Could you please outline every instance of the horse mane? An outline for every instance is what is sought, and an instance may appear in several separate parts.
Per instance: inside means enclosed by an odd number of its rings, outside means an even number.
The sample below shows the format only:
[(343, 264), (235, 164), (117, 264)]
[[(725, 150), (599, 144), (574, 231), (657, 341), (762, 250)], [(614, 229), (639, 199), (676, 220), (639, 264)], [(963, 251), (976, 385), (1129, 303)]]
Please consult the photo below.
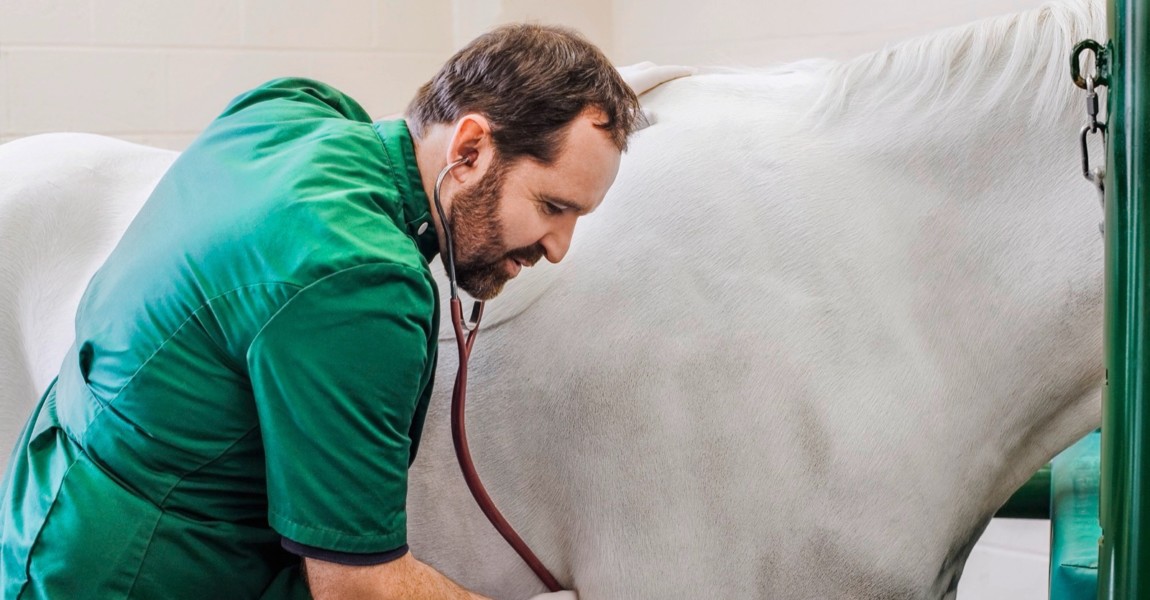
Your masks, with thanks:
[(1053, 118), (1081, 102), (1083, 93), (1071, 82), (1068, 62), (1072, 47), (1081, 40), (1105, 34), (1105, 9), (1101, 0), (1066, 0), (1043, 5), (1038, 9), (975, 22), (910, 40), (843, 62), (827, 61), (822, 67), (826, 85), (806, 116), (823, 123), (857, 109), (859, 115), (876, 114), (872, 107), (895, 108), (906, 119), (926, 119), (943, 112), (958, 110), (986, 111), (991, 108), (1028, 101), (1032, 123)]

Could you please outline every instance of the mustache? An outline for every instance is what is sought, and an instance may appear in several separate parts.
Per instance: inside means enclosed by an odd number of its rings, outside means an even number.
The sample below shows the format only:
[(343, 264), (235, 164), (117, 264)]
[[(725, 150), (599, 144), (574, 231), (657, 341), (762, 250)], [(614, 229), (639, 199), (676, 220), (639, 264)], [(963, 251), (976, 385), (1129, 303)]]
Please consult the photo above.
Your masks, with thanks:
[(545, 251), (541, 245), (535, 243), (535, 245), (518, 249), (510, 252), (505, 257), (522, 262), (528, 267), (533, 266), (544, 256)]

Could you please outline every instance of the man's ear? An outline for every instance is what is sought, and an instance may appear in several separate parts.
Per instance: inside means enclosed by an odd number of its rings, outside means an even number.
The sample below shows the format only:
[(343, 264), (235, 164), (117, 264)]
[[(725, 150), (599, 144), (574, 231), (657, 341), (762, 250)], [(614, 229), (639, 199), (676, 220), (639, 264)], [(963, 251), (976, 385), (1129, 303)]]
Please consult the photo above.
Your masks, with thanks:
[(477, 113), (467, 113), (457, 120), (452, 137), (447, 146), (446, 160), (449, 164), (465, 157), (468, 162), (452, 170), (451, 175), (456, 181), (462, 183), (476, 176), (482, 176), (490, 165), (494, 157), (494, 142), (491, 135), (491, 124), (485, 117)]

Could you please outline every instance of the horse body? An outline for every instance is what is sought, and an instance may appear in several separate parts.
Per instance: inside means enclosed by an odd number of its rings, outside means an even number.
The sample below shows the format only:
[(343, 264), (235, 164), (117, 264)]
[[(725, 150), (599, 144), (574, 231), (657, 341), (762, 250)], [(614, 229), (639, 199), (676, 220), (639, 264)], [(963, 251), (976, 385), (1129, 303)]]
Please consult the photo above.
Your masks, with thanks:
[(0, 458), (6, 466), (9, 453), (36, 401), (57, 373), (64, 355), (74, 340), (74, 319), (77, 305), (89, 279), (104, 260), (177, 154), (91, 134), (49, 134), (17, 140), (0, 146), (0, 358)]
[[(596, 215), (583, 220), (565, 262), (524, 271), (491, 306), (471, 362), (468, 425), (477, 466), (498, 505), (555, 574), (587, 600), (634, 598), (951, 598), (969, 550), (997, 507), (1040, 465), (1098, 423), (1097, 391), (1101, 383), (1102, 246), (1096, 227), (1101, 214), (1080, 174), (1074, 135), (1082, 119), (1064, 67), (1071, 43), (1098, 33), (1104, 18), (1098, 5), (1076, 2), (963, 28), (844, 64), (812, 62), (763, 72), (711, 73), (672, 82), (643, 97), (658, 122), (636, 135), (611, 194)], [(410, 541), (415, 553), (462, 583), (498, 598), (524, 597), (542, 588), (480, 515), (456, 470), (447, 420), (456, 361), (449, 336), (443, 336), (437, 385), (409, 492)], [(103, 259), (128, 219), (117, 215), (90, 250), (42, 245), (47, 234), (16, 241), (39, 254), (0, 268), (20, 295), (1, 298), (0, 335), (25, 345), (11, 360), (32, 376), (0, 372), (24, 415), (72, 340), (66, 328), (87, 277)], [(90, 188), (132, 215), (174, 154), (131, 147), (144, 163), (117, 157), (97, 185), (70, 173), (34, 171), (26, 153), (58, 151), (51, 165), (75, 158), (59, 152), (62, 143), (31, 139), (0, 147), (0, 159), (36, 190), (4, 188), (0, 225), (11, 223), (9, 195), (48, 194), (64, 180), (78, 182), (57, 196), (81, 199)]]
[[(764, 73), (702, 75), (669, 83), (644, 99), (659, 121), (639, 134), (602, 209), (581, 225), (567, 259), (545, 273), (523, 273), (492, 306), (471, 364), (470, 438), (478, 467), (498, 505), (556, 574), (586, 598), (935, 598), (952, 596), (968, 552), (998, 506), (1042, 463), (1098, 424), (1101, 365), (1102, 246), (1097, 227), (1101, 212), (1081, 178), (1074, 136), (1083, 118), (1065, 66), (1071, 44), (1098, 31), (1101, 12), (1077, 3), (964, 28), (845, 65), (814, 64)], [(428, 433), (412, 479), (413, 548), (446, 572), (497, 597), (518, 597), (539, 588), (490, 529), (447, 464), (452, 463), (446, 412), (456, 357), (445, 342)], [(935, 90), (899, 82), (940, 70), (953, 79)]]

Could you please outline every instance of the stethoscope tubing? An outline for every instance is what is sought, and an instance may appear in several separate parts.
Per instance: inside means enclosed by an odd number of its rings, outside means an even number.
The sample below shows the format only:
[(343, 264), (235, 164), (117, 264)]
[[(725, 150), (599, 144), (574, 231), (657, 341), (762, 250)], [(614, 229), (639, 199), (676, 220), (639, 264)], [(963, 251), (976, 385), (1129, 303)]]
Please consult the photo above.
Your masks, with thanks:
[(453, 441), (458, 462), (467, 486), (484, 514), (496, 529), (528, 565), (551, 592), (562, 591), (562, 587), (542, 562), (532, 551), (497, 508), (482, 483), (473, 462), (468, 444), (465, 423), (465, 413), (468, 360), (479, 329), (484, 303), (478, 301), (473, 314), (470, 330), (466, 332), (456, 279), (453, 238), (439, 197), (442, 183), (451, 170), (460, 165), (471, 163), (470, 158), (461, 158), (444, 167), (437, 176), (433, 192), (433, 198), (445, 240), (446, 268), (450, 284), (450, 312), (459, 354), (459, 364), (452, 396), (451, 419)]

